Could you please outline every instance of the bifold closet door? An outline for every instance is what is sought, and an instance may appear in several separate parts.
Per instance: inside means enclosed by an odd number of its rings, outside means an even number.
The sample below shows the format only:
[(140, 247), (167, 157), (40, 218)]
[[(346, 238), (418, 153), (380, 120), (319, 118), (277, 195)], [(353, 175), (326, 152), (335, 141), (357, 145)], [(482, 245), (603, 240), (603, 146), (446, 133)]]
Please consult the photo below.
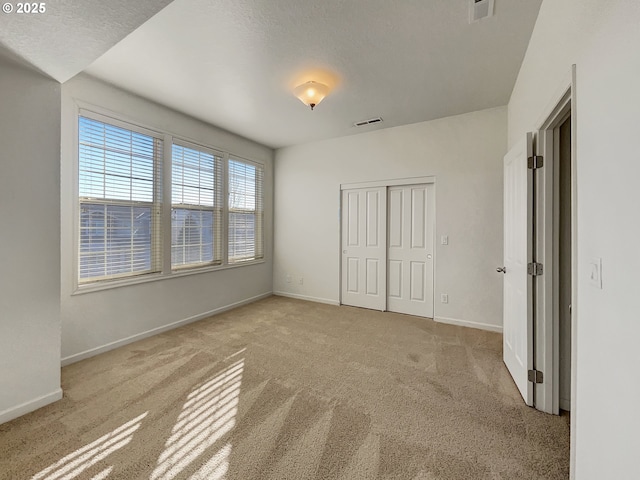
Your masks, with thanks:
[(342, 304), (380, 310), (386, 310), (386, 187), (376, 187), (372, 188), (342, 190)]
[(387, 290), (388, 294), (387, 307), (389, 311), (433, 318), (433, 272), (435, 196), (433, 184), (390, 187), (388, 191), (388, 231)]

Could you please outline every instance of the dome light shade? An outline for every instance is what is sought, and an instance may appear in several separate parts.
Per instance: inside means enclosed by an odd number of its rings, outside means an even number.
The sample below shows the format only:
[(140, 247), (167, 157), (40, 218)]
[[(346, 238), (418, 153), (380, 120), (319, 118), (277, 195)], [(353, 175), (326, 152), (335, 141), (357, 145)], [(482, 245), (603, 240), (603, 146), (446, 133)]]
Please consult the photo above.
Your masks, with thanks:
[(329, 86), (313, 81), (309, 81), (296, 87), (293, 92), (295, 96), (301, 100), (306, 105), (311, 107), (312, 111), (315, 106), (321, 102), (329, 92)]

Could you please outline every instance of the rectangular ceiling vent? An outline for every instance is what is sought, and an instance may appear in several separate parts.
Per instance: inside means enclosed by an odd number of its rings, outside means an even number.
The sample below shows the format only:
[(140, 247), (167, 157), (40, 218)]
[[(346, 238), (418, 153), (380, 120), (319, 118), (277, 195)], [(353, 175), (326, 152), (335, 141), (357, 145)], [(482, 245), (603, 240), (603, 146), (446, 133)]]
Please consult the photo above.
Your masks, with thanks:
[(469, 0), (470, 3), (469, 8), (470, 8), (469, 15), (469, 24), (480, 20), (486, 18), (493, 16), (494, 10), (494, 0)]
[(383, 121), (384, 120), (380, 117), (370, 119), (366, 120), (357, 122), (354, 123), (354, 126), (359, 127), (367, 125), (379, 123)]

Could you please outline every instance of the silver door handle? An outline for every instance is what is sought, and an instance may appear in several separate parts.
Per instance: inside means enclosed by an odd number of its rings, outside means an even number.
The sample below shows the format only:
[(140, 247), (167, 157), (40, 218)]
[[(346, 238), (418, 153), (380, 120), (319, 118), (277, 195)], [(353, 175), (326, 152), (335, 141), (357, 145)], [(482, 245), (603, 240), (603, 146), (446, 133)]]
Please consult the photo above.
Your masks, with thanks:
[(505, 274), (506, 272), (506, 267), (500, 267), (495, 270), (499, 273), (501, 273)]

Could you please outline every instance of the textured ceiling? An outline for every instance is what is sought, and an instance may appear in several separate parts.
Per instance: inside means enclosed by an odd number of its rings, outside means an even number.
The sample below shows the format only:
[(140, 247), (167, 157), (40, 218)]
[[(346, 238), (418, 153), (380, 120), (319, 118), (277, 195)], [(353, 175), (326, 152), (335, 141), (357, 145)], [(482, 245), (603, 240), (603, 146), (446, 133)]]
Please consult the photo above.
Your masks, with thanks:
[(23, 61), (60, 82), (64, 82), (80, 72), (119, 41), (167, 5), (172, 0), (53, 0), (36, 3), (45, 5), (45, 13), (18, 14), (16, 0), (2, 1), (14, 6), (14, 11), (8, 14), (0, 12), (0, 55)]
[[(169, 1), (90, 0), (48, 2), (48, 16), (18, 18), (15, 14), (0, 16), (0, 44), (58, 80), (63, 82), (98, 58), (85, 72), (125, 89), (271, 147), (279, 147), (449, 116), (507, 104), (542, 0), (495, 0), (495, 17), (468, 24), (469, 0), (174, 0), (162, 10)], [(291, 94), (294, 87), (310, 79), (330, 84), (333, 92), (312, 112)], [(379, 116), (385, 118), (382, 124), (356, 128), (353, 122)]]

